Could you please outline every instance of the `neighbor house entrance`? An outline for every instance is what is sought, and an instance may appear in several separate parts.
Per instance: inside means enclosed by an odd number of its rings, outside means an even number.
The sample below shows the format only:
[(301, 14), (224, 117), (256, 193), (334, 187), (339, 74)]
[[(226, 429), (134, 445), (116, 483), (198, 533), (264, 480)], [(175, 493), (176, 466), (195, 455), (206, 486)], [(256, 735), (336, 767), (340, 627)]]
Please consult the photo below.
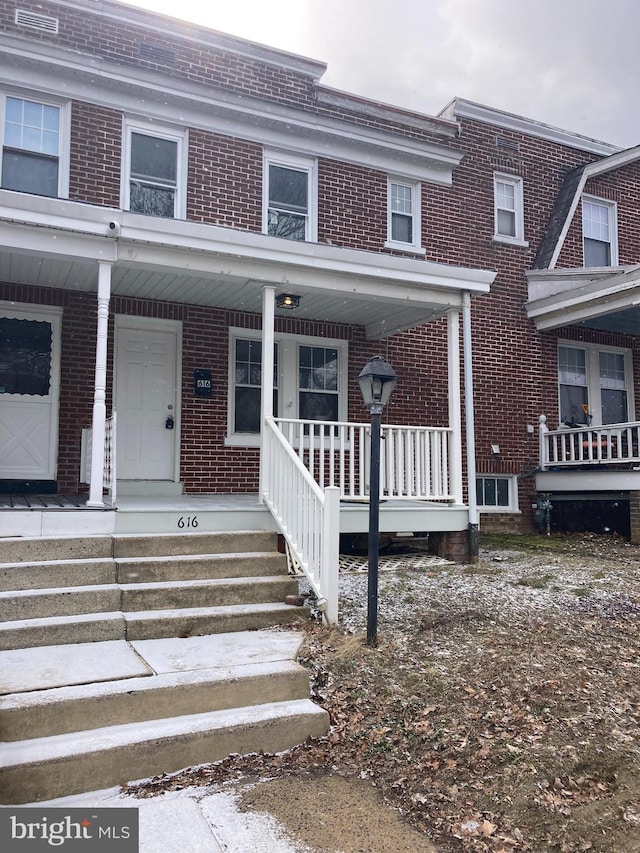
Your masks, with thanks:
[(181, 351), (181, 325), (177, 322), (118, 316), (116, 320), (115, 344), (114, 407), (117, 412), (117, 480), (175, 481), (178, 474), (179, 429), (178, 357)]
[(14, 488), (20, 488), (19, 483), (24, 483), (24, 488), (47, 481), (52, 485), (56, 478), (60, 373), (60, 341), (62, 309), (5, 303), (0, 305), (0, 480), (17, 481)]

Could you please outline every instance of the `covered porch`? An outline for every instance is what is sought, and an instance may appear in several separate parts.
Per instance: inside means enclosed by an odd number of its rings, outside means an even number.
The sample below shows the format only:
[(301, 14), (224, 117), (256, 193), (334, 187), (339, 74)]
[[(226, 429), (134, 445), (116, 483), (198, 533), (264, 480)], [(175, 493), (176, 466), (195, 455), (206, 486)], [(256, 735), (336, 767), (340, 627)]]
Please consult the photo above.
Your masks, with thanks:
[[(446, 422), (430, 426), (423, 411), (399, 424), (383, 425), (383, 444), (381, 530), (390, 532), (418, 530), (463, 535), (476, 524), (470, 306), (473, 295), (487, 293), (496, 273), (451, 266), (393, 254), (306, 243), (196, 223), (161, 219), (53, 199), (26, 200), (19, 194), (1, 191), (3, 279), (18, 289), (82, 293), (95, 300), (94, 361), (91, 418), (72, 426), (82, 447), (79, 480), (88, 486), (87, 502), (70, 510), (50, 508), (2, 511), (3, 535), (63, 535), (66, 526), (86, 535), (144, 526), (188, 531), (193, 522), (215, 526), (230, 523), (235, 504), (250, 500), (252, 517), (262, 529), (275, 526), (284, 536), (299, 566), (307, 573), (320, 598), (327, 596), (327, 578), (336, 574), (338, 532), (365, 532), (369, 484), (367, 423), (356, 417), (346, 361), (354, 357), (345, 340), (338, 418), (283, 417), (291, 404), (286, 387), (277, 387), (274, 348), (277, 327), (291, 329), (292, 311), (277, 299), (282, 293), (296, 296), (295, 320), (317, 325), (320, 342), (327, 326), (361, 329), (362, 352), (378, 354), (395, 334), (441, 320), (445, 338), (446, 400), (438, 401)], [(168, 396), (151, 412), (154, 422), (138, 428), (142, 445), (164, 440), (170, 464), (149, 476), (138, 476), (120, 453), (128, 433), (114, 388), (122, 380), (119, 365), (121, 350), (113, 338), (113, 300), (175, 306), (215, 317), (220, 311), (247, 327), (247, 317), (259, 318), (255, 328), (261, 346), (259, 434), (227, 436), (223, 445), (238, 463), (259, 451), (260, 465), (258, 493), (240, 498), (238, 489), (216, 488), (216, 494), (184, 494), (185, 445), (190, 439), (183, 412), (200, 378), (211, 383), (211, 375), (187, 374), (184, 322), (170, 320), (175, 380), (157, 386)], [(412, 372), (431, 368), (428, 352), (418, 362), (394, 363), (402, 382), (412, 381)], [(187, 452), (210, 457), (211, 448), (203, 443)], [(145, 392), (144, 382), (129, 385), (130, 396)], [(466, 463), (469, 501), (463, 487), (463, 457)], [(61, 358), (60, 337), (50, 361)], [(276, 388), (280, 396), (280, 413), (273, 408)], [(360, 364), (348, 368), (357, 374)]]

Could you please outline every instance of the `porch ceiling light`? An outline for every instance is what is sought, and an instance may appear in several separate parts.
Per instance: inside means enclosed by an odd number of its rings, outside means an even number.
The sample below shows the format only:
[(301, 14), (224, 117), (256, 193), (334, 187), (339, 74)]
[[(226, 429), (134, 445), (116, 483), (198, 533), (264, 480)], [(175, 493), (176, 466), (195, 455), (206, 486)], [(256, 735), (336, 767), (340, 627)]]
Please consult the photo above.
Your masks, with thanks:
[(276, 308), (283, 308), (292, 310), (298, 308), (300, 304), (301, 298), (299, 295), (287, 293), (282, 293), (276, 296)]
[(370, 359), (359, 374), (358, 381), (365, 405), (372, 414), (380, 414), (389, 401), (397, 383), (397, 376), (391, 365), (380, 356), (376, 356)]

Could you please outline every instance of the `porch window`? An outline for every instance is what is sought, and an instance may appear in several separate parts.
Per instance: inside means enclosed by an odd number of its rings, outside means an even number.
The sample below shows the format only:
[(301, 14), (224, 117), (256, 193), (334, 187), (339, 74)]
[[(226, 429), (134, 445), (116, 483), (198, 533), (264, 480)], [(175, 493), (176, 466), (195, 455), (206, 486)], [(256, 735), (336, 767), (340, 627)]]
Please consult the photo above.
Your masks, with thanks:
[[(347, 412), (346, 374), (347, 364), (347, 342), (282, 334), (277, 336), (274, 357), (274, 389), (273, 410), (275, 416), (305, 420), (334, 421), (345, 420)], [(245, 330), (231, 330), (228, 434), (225, 443), (229, 445), (258, 445), (260, 429), (260, 405), (262, 370), (262, 341)]]
[(387, 207), (387, 238), (386, 247), (414, 251), (420, 251), (421, 236), (420, 213), (420, 183), (404, 181), (388, 178)]
[(494, 172), (494, 239), (506, 242), (524, 242), (523, 183), (522, 178)]
[(585, 197), (582, 201), (584, 267), (601, 267), (614, 266), (618, 265), (617, 240), (617, 220), (615, 203), (602, 200)]
[(123, 188), (124, 192), (123, 207), (131, 212), (166, 218), (185, 218), (184, 197), (183, 162), (184, 136), (167, 133), (150, 132), (148, 128), (128, 125), (125, 142), (126, 181)]
[[(235, 339), (235, 377), (233, 419), (233, 433), (255, 434), (260, 432), (260, 414), (262, 371), (262, 344), (261, 340), (241, 339)], [(274, 412), (277, 412), (278, 361), (278, 348), (276, 344), (274, 351), (274, 398), (273, 402)]]
[(604, 349), (593, 346), (578, 347), (561, 344), (558, 349), (558, 362), (560, 421), (567, 426), (598, 425), (626, 422), (631, 409), (632, 381), (631, 351), (610, 348)]
[(315, 212), (315, 162), (300, 158), (284, 159), (276, 155), (266, 154), (264, 162), (264, 232), (270, 235), (298, 241), (312, 241), (316, 239)]
[(62, 194), (61, 179), (61, 146), (63, 118), (60, 105), (7, 96), (4, 100), (4, 128), (2, 158), (2, 188), (56, 198)]
[(517, 500), (517, 482), (514, 477), (491, 475), (479, 475), (476, 480), (476, 497), (478, 508), (483, 511), (517, 511), (518, 507)]

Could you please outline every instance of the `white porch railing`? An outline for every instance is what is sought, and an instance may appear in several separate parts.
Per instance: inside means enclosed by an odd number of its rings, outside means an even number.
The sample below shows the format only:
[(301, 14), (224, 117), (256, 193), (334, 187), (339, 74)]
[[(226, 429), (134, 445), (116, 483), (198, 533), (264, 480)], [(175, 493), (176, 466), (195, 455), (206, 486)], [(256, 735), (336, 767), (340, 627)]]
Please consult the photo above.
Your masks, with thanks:
[[(104, 470), (103, 475), (103, 488), (106, 492), (111, 506), (116, 506), (116, 484), (117, 480), (116, 463), (116, 435), (117, 415), (115, 410), (110, 417), (105, 420)], [(93, 436), (93, 427), (82, 428), (81, 447), (80, 482), (85, 484), (90, 483)]]
[(336, 486), (320, 487), (311, 475), (272, 418), (265, 417), (262, 443), (263, 461), (263, 498), (275, 519), (299, 565), (306, 576), (317, 598), (317, 605), (330, 625), (338, 621), (338, 590), (340, 493)]
[[(451, 473), (453, 430), (449, 428), (383, 425), (381, 431), (381, 469), (380, 498), (385, 500), (404, 499), (442, 501), (453, 501)], [(366, 499), (369, 493), (370, 425), (365, 423), (329, 422), (276, 418), (275, 422), (305, 467), (321, 487), (338, 487), (342, 499)]]
[(640, 422), (629, 422), (596, 427), (586, 426), (549, 430), (546, 425), (546, 416), (541, 414), (539, 435), (540, 441), (540, 467), (543, 471), (550, 467), (565, 467), (591, 465), (615, 464), (640, 465)]

